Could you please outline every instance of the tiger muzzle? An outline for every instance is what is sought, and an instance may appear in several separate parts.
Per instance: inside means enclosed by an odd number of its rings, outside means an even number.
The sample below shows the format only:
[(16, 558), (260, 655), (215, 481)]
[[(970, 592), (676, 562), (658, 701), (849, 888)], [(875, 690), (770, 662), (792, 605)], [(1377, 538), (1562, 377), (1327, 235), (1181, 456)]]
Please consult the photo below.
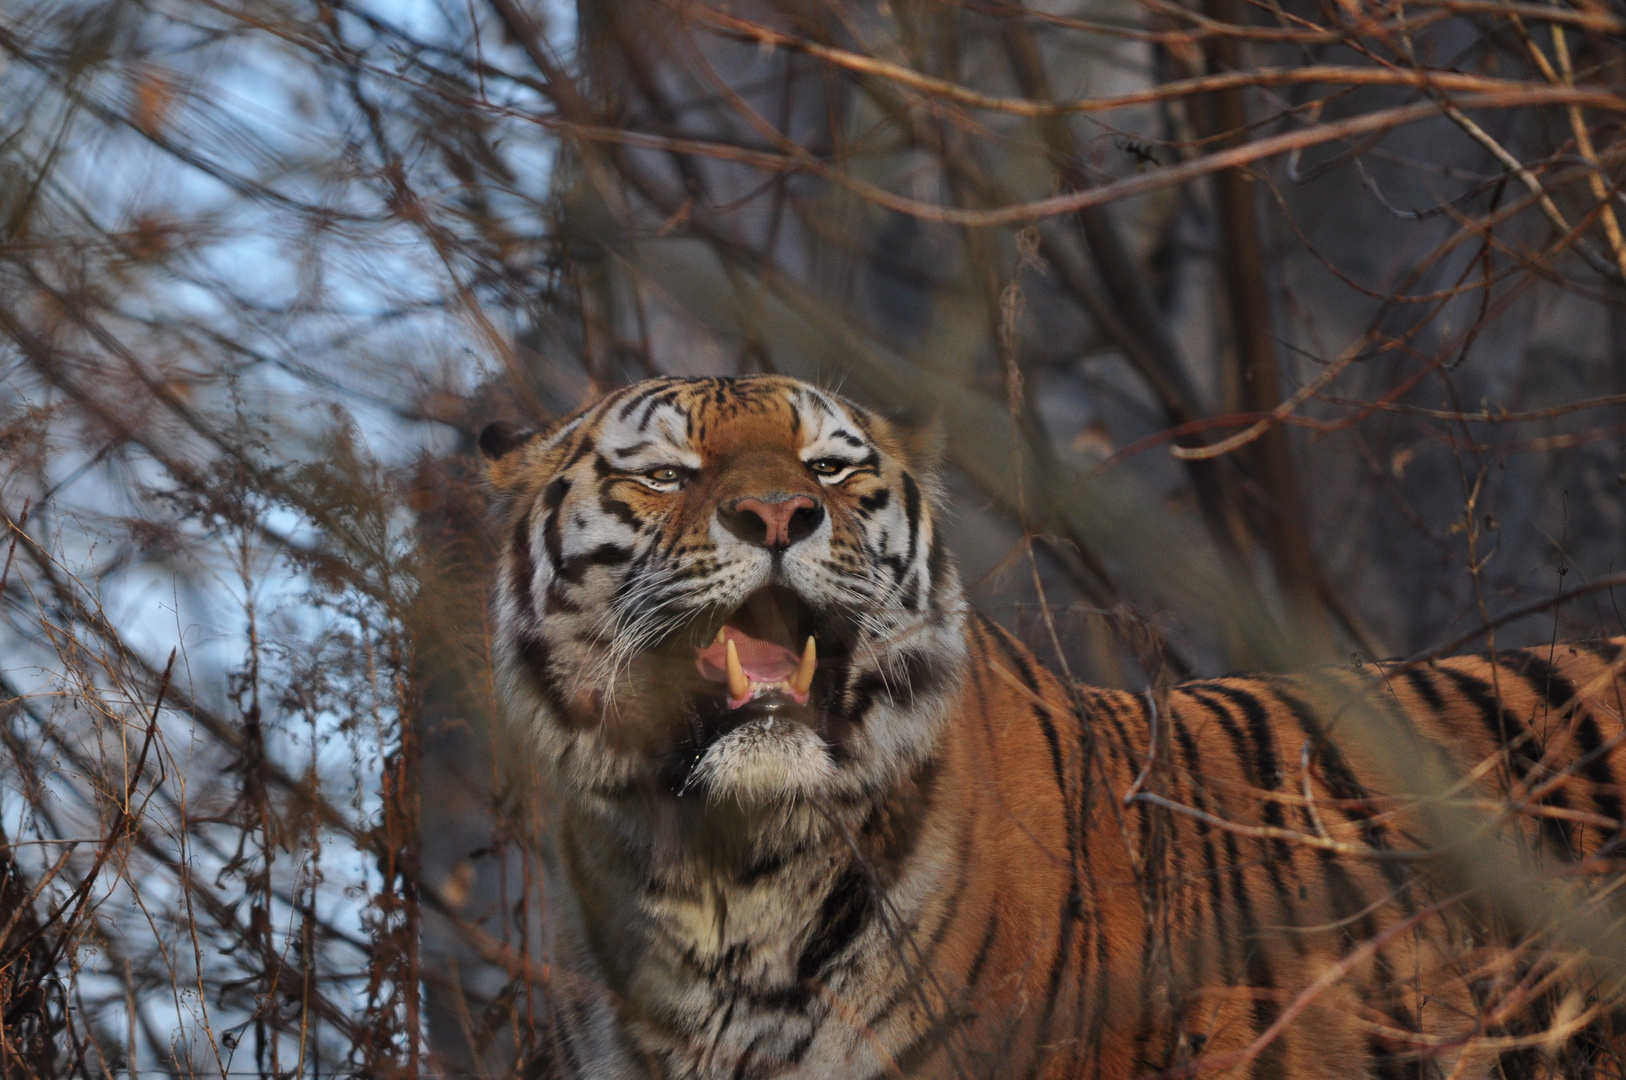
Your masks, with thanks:
[(808, 494), (781, 494), (772, 496), (738, 498), (718, 507), (717, 518), (730, 533), (746, 542), (780, 552), (811, 535), (824, 520), (825, 511), (821, 501)]

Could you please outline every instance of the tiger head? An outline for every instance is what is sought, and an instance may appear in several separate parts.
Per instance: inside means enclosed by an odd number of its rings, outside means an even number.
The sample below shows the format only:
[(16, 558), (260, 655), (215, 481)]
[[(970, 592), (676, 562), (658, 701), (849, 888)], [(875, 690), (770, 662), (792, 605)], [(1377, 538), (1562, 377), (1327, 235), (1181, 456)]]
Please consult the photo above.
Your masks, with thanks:
[(936, 489), (924, 440), (832, 394), (788, 377), (762, 376), (734, 379), (657, 379), (627, 387), (592, 403), (545, 432), (522, 434), (495, 424), (480, 435), (490, 485), (509, 512), (508, 535), (497, 597), (497, 661), (505, 698), (534, 729), (561, 785), (580, 794), (610, 796), (640, 790), (769, 804), (812, 797), (853, 799), (884, 790), (930, 748), (964, 659), (964, 598), (933, 519)]

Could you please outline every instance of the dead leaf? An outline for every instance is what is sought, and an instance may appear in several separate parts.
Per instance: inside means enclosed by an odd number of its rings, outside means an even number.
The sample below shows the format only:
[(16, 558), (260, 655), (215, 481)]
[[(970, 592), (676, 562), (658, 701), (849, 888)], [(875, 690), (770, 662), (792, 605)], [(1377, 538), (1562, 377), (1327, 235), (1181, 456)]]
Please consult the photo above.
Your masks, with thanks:
[(156, 137), (160, 132), (174, 100), (174, 87), (172, 81), (164, 74), (152, 68), (142, 68), (133, 76), (131, 123), (146, 135)]

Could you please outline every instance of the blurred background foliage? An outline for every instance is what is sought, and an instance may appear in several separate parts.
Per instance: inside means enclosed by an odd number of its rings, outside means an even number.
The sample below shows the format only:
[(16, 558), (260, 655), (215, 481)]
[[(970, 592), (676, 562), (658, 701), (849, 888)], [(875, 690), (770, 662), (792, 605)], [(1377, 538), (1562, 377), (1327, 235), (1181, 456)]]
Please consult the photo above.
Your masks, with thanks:
[(496, 721), (487, 663), (486, 577), (494, 552), (472, 441), (490, 419), (545, 425), (597, 390), (656, 374), (793, 373), (942, 434), (946, 525), (974, 601), (1077, 677), (1115, 685), (1320, 659), (1413, 655), (1620, 631), (1626, 500), (1625, 8), (1614, 0), (1062, 0), (1032, 5), (974, 0), (315, 0), (11, 0), (0, 13), (0, 1054), (3, 1076), (509, 1074), (548, 1040), (556, 982), (544, 913), (547, 782)]

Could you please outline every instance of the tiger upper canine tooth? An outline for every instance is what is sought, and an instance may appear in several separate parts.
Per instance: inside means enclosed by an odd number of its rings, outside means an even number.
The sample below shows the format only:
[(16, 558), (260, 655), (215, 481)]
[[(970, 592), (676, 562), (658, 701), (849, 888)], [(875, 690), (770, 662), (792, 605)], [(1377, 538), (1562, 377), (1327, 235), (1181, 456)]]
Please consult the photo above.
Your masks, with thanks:
[(726, 643), (726, 654), (725, 658), (727, 685), (730, 698), (738, 701), (746, 699), (750, 696), (751, 685), (743, 670), (734, 641), (730, 638)]
[(798, 696), (804, 697), (809, 693), (816, 667), (816, 645), (814, 637), (808, 636), (799, 665), (789, 681), (789, 689)]
[(719, 626), (715, 640), (715, 643), (720, 644), (725, 642), (725, 626)]

